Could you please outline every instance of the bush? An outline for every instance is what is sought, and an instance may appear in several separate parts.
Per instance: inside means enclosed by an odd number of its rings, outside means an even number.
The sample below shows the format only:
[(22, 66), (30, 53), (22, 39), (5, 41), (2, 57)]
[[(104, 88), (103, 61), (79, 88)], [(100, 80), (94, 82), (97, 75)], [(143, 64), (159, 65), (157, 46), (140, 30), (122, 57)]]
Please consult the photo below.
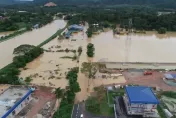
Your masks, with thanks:
[(161, 94), (167, 97), (174, 98), (176, 99), (176, 92), (170, 91), (166, 91)]
[(95, 47), (94, 49), (94, 44), (90, 43), (87, 45), (87, 56), (89, 57), (93, 57), (94, 55)]
[(158, 29), (158, 33), (161, 34), (165, 34), (166, 32), (166, 28), (162, 27)]

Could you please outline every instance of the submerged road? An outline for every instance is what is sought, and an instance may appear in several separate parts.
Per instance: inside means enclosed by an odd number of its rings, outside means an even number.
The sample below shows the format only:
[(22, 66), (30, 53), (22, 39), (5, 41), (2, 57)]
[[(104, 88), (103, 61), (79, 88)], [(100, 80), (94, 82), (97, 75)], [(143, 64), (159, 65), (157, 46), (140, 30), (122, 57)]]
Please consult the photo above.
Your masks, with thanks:
[(111, 68), (111, 69), (115, 68), (124, 69), (135, 69), (133, 68), (138, 69), (167, 69), (169, 70), (176, 69), (176, 63), (164, 63), (148, 62), (101, 62), (99, 63), (105, 64), (107, 68)]

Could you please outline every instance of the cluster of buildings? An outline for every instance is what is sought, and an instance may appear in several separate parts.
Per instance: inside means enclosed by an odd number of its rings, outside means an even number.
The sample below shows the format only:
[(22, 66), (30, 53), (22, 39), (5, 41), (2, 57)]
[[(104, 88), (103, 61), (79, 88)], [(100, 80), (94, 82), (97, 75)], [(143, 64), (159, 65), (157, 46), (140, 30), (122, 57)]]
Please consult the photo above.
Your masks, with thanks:
[(32, 95), (31, 97), (32, 92), (36, 89), (32, 88), (25, 87), (19, 86), (12, 86), (10, 87), (9, 87), (4, 90), (0, 94), (0, 117), (3, 118), (13, 118), (26, 106), (27, 106), (32, 99)]

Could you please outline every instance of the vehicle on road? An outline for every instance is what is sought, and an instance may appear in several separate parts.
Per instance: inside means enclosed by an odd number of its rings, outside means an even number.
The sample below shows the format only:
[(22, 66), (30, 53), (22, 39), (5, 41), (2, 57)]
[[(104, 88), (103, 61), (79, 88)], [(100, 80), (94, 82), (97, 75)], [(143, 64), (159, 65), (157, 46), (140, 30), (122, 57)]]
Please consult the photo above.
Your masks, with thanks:
[(82, 115), (81, 113), (80, 118), (83, 118), (83, 114)]

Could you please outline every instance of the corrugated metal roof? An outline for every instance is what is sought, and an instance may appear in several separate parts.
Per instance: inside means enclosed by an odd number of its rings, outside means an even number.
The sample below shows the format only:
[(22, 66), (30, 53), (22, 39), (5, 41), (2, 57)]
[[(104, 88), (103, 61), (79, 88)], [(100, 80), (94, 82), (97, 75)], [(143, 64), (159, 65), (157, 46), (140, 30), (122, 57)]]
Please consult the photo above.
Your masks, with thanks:
[(159, 104), (159, 102), (155, 95), (151, 89), (150, 87), (140, 86), (129, 86), (125, 88), (127, 96), (128, 96), (130, 104), (131, 103), (142, 103), (147, 104), (145, 103), (152, 104)]
[(69, 25), (69, 30), (76, 30), (74, 29), (79, 30), (83, 30), (83, 26), (77, 25), (78, 24), (74, 24), (70, 26)]
[(176, 78), (176, 74), (171, 74), (174, 79)]
[(174, 79), (172, 75), (170, 74), (164, 74), (165, 78), (170, 79)]
[(22, 103), (33, 91), (33, 89), (30, 89), (26, 94), (25, 96), (24, 96), (12, 107), (1, 117), (4, 118), (5, 118), (10, 114), (17, 108), (15, 107), (19, 107), (17, 106)]
[(176, 79), (176, 74), (164, 74), (165, 78), (168, 79), (172, 80)]

